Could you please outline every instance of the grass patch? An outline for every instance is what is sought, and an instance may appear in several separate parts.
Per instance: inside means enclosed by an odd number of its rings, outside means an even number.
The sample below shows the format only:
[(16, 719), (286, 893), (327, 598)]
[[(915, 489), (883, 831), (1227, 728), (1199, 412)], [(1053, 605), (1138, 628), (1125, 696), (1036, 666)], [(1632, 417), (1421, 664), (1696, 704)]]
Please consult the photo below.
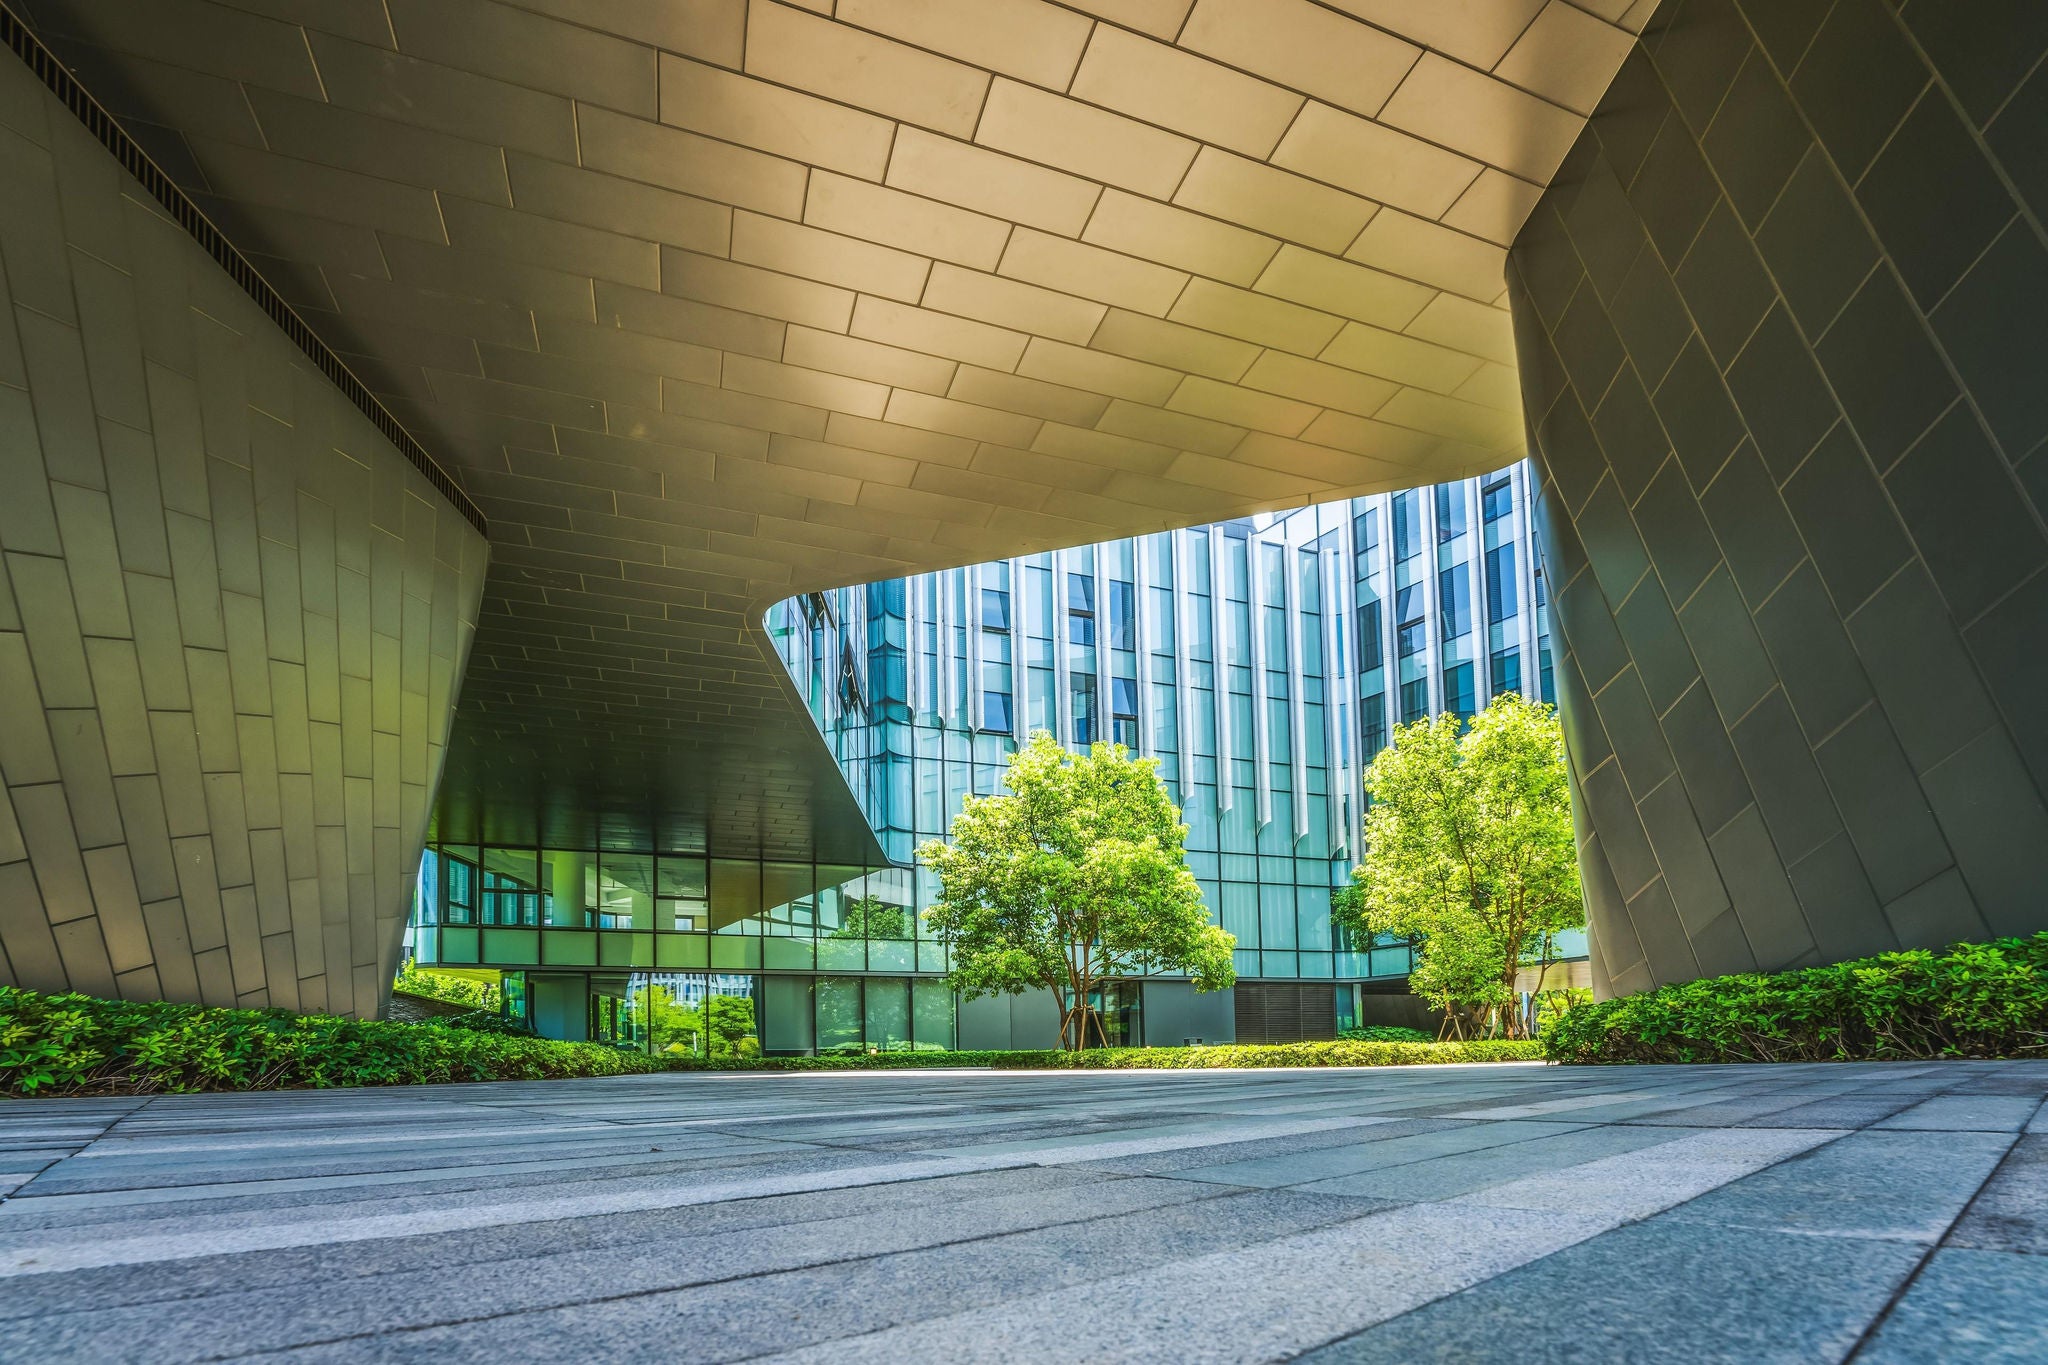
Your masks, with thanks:
[(2034, 936), (1952, 946), (1942, 952), (1904, 951), (1783, 973), (1734, 975), (1696, 980), (1603, 1002), (1579, 1004), (1561, 1014), (1542, 1034), (1548, 1059), (1576, 1063), (1664, 1063), (2048, 1057), (2048, 932)]

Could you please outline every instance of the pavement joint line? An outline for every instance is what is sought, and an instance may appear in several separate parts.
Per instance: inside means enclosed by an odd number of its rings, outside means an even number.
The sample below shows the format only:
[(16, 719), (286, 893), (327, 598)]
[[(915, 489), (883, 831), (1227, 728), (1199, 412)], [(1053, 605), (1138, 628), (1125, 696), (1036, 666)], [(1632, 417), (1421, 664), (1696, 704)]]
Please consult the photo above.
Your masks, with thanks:
[[(2010, 1161), (2027, 1134), (2028, 1124), (2022, 1123), (1999, 1159), (1944, 1228), (1941, 1235), (1931, 1241), (1906, 1276), (1902, 1278), (1877, 1314), (1872, 1317), (1842, 1360), (1842, 1365), (1854, 1361), (1876, 1338), (1882, 1327), (1919, 1279), (1936, 1254), (1948, 1244), (1956, 1229)], [(2038, 1102), (2029, 1122), (2038, 1117), (2048, 1102)]]
[[(622, 1298), (697, 1288), (707, 1285), (817, 1268), (822, 1265), (839, 1264), (858, 1259), (877, 1259), (906, 1253), (902, 1250), (890, 1250), (859, 1257), (843, 1258), (830, 1262), (804, 1263), (800, 1265), (727, 1276), (715, 1281), (703, 1281), (667, 1289), (651, 1289), (618, 1296)], [(1172, 1182), (1205, 1191), (1201, 1196), (1193, 1196), (1177, 1203), (1184, 1205), (1208, 1202), (1212, 1199), (1234, 1195), (1267, 1193), (1256, 1189), (1218, 1185), (1212, 1186), (1201, 1185), (1196, 1182)], [(842, 1212), (823, 1212), (808, 1214), (798, 1211), (795, 1216), (763, 1226), (776, 1229), (801, 1227), (813, 1224), (836, 1221), (852, 1216)], [(1130, 1180), (1168, 1181), (1171, 1177), (1090, 1172), (1096, 1179), (1081, 1184), (1108, 1183)], [(1059, 1222), (1043, 1224), (1036, 1228), (1017, 1228), (1005, 1233), (978, 1234), (973, 1238), (959, 1240), (979, 1240), (1034, 1231), (1043, 1231), (1084, 1221), (1097, 1221), (1091, 1218), (1083, 1220), (1063, 1220)], [(89, 1313), (97, 1310), (65, 1308), (47, 1313), (35, 1314), (0, 1320), (0, 1322), (30, 1323), (45, 1318), (56, 1318), (81, 1313)], [(552, 1252), (540, 1251), (529, 1254), (498, 1257), (489, 1261), (490, 1266), (513, 1265), (550, 1259)], [(351, 1282), (371, 1281), (393, 1274), (412, 1274), (414, 1268), (408, 1267), (397, 1271), (380, 1269), (348, 1277)], [(520, 1312), (548, 1311), (602, 1300), (578, 1300), (567, 1303), (547, 1305), (533, 1308), (506, 1310), (505, 1314), (486, 1316), (502, 1316)], [(165, 1298), (137, 1300), (122, 1307), (148, 1306), (153, 1303), (166, 1302)], [(1005, 1171), (1032, 1169), (1028, 1167), (1009, 1167), (993, 1172), (970, 1172), (965, 1175), (999, 1174)], [(466, 1319), (453, 1319), (443, 1323), (419, 1324), (417, 1329), (441, 1325), (457, 1325)], [(167, 1296), (169, 1302), (183, 1301), (185, 1291), (179, 1290)], [(1129, 1211), (1118, 1212), (1112, 1211), (1099, 1217), (1125, 1216)], [(331, 1244), (316, 1244), (302, 1249), (317, 1251)], [(1081, 1167), (1041, 1168), (1085, 1170)], [(934, 1180), (958, 1177), (936, 1176)], [(943, 1202), (969, 1202), (964, 1200)], [(1160, 1205), (1169, 1208), (1175, 1205)]]
[[(1279, 1359), (1296, 1360), (1345, 1341), (1357, 1339), (1442, 1301), (1484, 1286), (1506, 1275), (1518, 1273), (1593, 1239), (1586, 1238), (1529, 1260), (1497, 1275), (1435, 1297), (1353, 1332), (1343, 1334), (1309, 1346)], [(1824, 1142), (1785, 1155), (1671, 1205), (1640, 1215), (1624, 1218), (1595, 1236), (1602, 1236), (1655, 1219), (1693, 1202), (1705, 1195), (1767, 1172), (1786, 1162), (1803, 1158), (1825, 1149), (1861, 1130), (1846, 1128)]]
[[(1309, 1352), (1362, 1334), (1430, 1304), (1480, 1286), (1504, 1275), (1511, 1274), (1558, 1253), (1612, 1232), (1619, 1228), (1666, 1211), (1673, 1205), (1643, 1216), (1611, 1218), (1599, 1217), (1585, 1218), (1586, 1222), (1602, 1224), (1549, 1251), (1500, 1269), (1469, 1284), (1437, 1294), (1354, 1332), (1342, 1334), (1288, 1353), (1281, 1359), (1294, 1359)], [(791, 1351), (779, 1348), (740, 1358), (748, 1360), (771, 1358), (779, 1359), (791, 1356), (814, 1355), (821, 1351), (843, 1352), (850, 1344), (902, 1329), (905, 1324), (892, 1324), (877, 1329), (835, 1338)], [(997, 1308), (1048, 1297), (1042, 1293), (1019, 1300), (1010, 1300), (994, 1305), (984, 1305), (956, 1313), (907, 1325), (914, 1329), (929, 1326), (952, 1319), (959, 1320), (963, 1327), (976, 1316)], [(1824, 1142), (1732, 1176), (1704, 1193), (1766, 1170), (1784, 1161), (1828, 1145), (1849, 1134), (1845, 1131)], [(1417, 1209), (1421, 1203), (1451, 1201), (1412, 1201), (1389, 1208), (1380, 1208), (1334, 1226), (1341, 1227), (1362, 1221), (1390, 1218)], [(1244, 1250), (1240, 1248), (1229, 1251), (1216, 1252), (1173, 1266), (1176, 1273), (1186, 1275), (1190, 1266), (1205, 1261), (1220, 1262)], [(1328, 1233), (1331, 1228), (1319, 1228), (1277, 1239), (1282, 1242), (1314, 1240)], [(1120, 1280), (1131, 1280), (1158, 1274), (1158, 1268), (1154, 1267), (1131, 1275), (1114, 1277), (1108, 1284)], [(1700, 1196), (1696, 1194), (1678, 1203), (1687, 1203)], [(1574, 1163), (1580, 1165), (1592, 1163)]]
[[(52, 1208), (163, 1205), (203, 1201), (229, 1201), (281, 1193), (324, 1190), (373, 1192), (385, 1187), (429, 1183), (436, 1179), (483, 1181), (501, 1174), (536, 1174), (575, 1165), (575, 1156), (552, 1160), (477, 1164), (459, 1167), (407, 1168), (328, 1175), (267, 1177), (224, 1183), (201, 1183), (164, 1186), (135, 1186), (109, 1190), (69, 1191), (39, 1195), (18, 1205), (24, 1212), (45, 1213)], [(648, 1152), (615, 1154), (618, 1159), (602, 1167), (586, 1167), (589, 1179), (632, 1178), (635, 1166), (712, 1161), (726, 1154), (714, 1153), (693, 1157), (683, 1150), (656, 1149)], [(5, 1210), (0, 1208), (0, 1231), (6, 1227)], [(666, 1161), (624, 1159), (658, 1156)], [(775, 1152), (746, 1154), (770, 1157)]]
[[(490, 1208), (437, 1210), (430, 1213), (372, 1215), (327, 1229), (346, 1236), (314, 1237), (311, 1224), (276, 1223), (248, 1228), (219, 1240), (238, 1244), (224, 1247), (200, 1233), (168, 1238), (131, 1238), (79, 1244), (53, 1243), (0, 1251), (0, 1279), (126, 1264), (146, 1264), (216, 1255), (450, 1232), (568, 1218), (685, 1207), (864, 1184), (893, 1184), (982, 1170), (1071, 1165), (1141, 1152), (1085, 1157), (1071, 1154), (1106, 1146), (1172, 1150), (1223, 1143), (1186, 1142), (1174, 1147), (1153, 1146), (1171, 1139), (1132, 1139), (1055, 1152), (925, 1157), (802, 1175), (697, 1186), (650, 1200), (588, 1194), (517, 1202)], [(1289, 1133), (1349, 1126), (1322, 1120), (1316, 1124), (1289, 1126)], [(777, 1184), (790, 1186), (742, 1194), (750, 1188)], [(853, 1178), (865, 1173), (883, 1177), (865, 1181)]]
[[(297, 1351), (317, 1347), (506, 1319), (571, 1308), (618, 1303), (665, 1294), (698, 1290), (715, 1286), (858, 1263), (907, 1253), (899, 1251), (884, 1251), (804, 1263), (800, 1266), (751, 1271), (694, 1282), (688, 1285), (645, 1289), (561, 1303), (412, 1324), (298, 1343), (282, 1349)], [(986, 1233), (923, 1244), (913, 1250), (926, 1251), (998, 1240), (1044, 1230), (1040, 1228), (1021, 1228)], [(1257, 1192), (1243, 1187), (1218, 1186), (1215, 1193), (1196, 1195), (1183, 1202), (1190, 1204), (1206, 1203)], [(1119, 1211), (1048, 1224), (1051, 1228), (1081, 1226), (1125, 1215)], [(247, 1358), (248, 1352), (199, 1356), (197, 1361), (216, 1362)], [(1385, 1209), (1361, 1210), (1360, 1219)]]
[(0, 1193), (0, 1212), (9, 1205), (24, 1198), (34, 1198), (31, 1188), (40, 1178), (69, 1162), (89, 1154), (92, 1147), (105, 1139), (122, 1123), (147, 1109), (154, 1100), (146, 1099), (142, 1102), (116, 1115), (62, 1161), (53, 1162), (36, 1171), (20, 1184)]
[[(1062, 1340), (1096, 1358), (1145, 1353), (1179, 1322), (1200, 1335), (1194, 1356), (1276, 1359), (1350, 1342), (1431, 1304), (1454, 1316), (1529, 1290), (1521, 1271), (1637, 1223), (1702, 1224), (1694, 1200), (1866, 1132), (1917, 1141), (1938, 1168), (1949, 1137), (1972, 1146), (1979, 1183), (1936, 1180), (1935, 1218), (1859, 1234), (1791, 1227), (1816, 1267), (1834, 1266), (1852, 1239), (1890, 1245), (1883, 1275), (1862, 1286), (1833, 1346), (1869, 1359), (1888, 1322), (1915, 1318), (1944, 1272), (1932, 1264), (2022, 1160), (2020, 1139), (2048, 1122), (2046, 1069), (1961, 1061), (1954, 1064), (1522, 1070), (1494, 1067), (1432, 1076), (1348, 1072), (1178, 1073), (828, 1077), (829, 1085), (698, 1085), (691, 1075), (502, 1086), (505, 1103), (476, 1104), (476, 1089), (152, 1097), (118, 1108), (90, 1099), (0, 1109), (0, 1193), (49, 1158), (37, 1194), (0, 1205), (0, 1239), (69, 1238), (19, 1253), (61, 1252), (112, 1235), (128, 1244), (103, 1274), (19, 1276), (5, 1337), (24, 1351), (90, 1334), (118, 1356), (123, 1334), (182, 1316), (197, 1332), (182, 1346), (221, 1359), (306, 1345), (354, 1354), (448, 1342), (459, 1354), (503, 1337), (493, 1318), (574, 1347), (598, 1341), (620, 1321), (688, 1312), (751, 1293), (712, 1286), (860, 1262), (817, 1283), (893, 1283), (892, 1257), (1036, 1234), (1073, 1249), (1096, 1247), (1104, 1234), (1059, 1231), (1167, 1200), (1198, 1239), (1140, 1263), (1090, 1250), (1089, 1309), (1067, 1322), (1052, 1268), (953, 1299), (805, 1309), (803, 1324), (763, 1321), (728, 1349), (893, 1364), (910, 1346), (962, 1358)], [(525, 1261), (532, 1206), (595, 1192), (621, 1212), (576, 1213), (531, 1243), (571, 1273), (634, 1237), (728, 1227), (799, 1228), (822, 1203), (858, 1237), (816, 1231), (686, 1270), (719, 1278), (676, 1286), (659, 1258), (628, 1281), (527, 1268), (486, 1300), (454, 1294), (412, 1307), (435, 1321), (397, 1327), (381, 1304), (404, 1267), (460, 1258), (466, 1235), (410, 1218), (390, 1237), (333, 1227), (424, 1204), (461, 1209), (494, 1260)], [(1481, 1146), (1366, 1164), (1356, 1194), (1315, 1190), (1355, 1147), (1468, 1128)], [(269, 1240), (279, 1224), (295, 1230), (276, 1266), (332, 1266), (332, 1286), (268, 1272), (243, 1234)], [(1863, 1185), (1837, 1158), (1787, 1183), (1821, 1202)], [(411, 1168), (405, 1144), (480, 1128), (446, 1153), (462, 1165)], [(924, 1221), (919, 1206), (993, 1196), (1006, 1212)], [(1355, 1301), (1335, 1294), (1353, 1260), (1391, 1269)], [(1197, 1170), (1246, 1162), (1274, 1185), (1192, 1178)], [(962, 1255), (975, 1267), (1043, 1255), (1029, 1242)], [(1437, 1252), (1497, 1224), (1500, 1244), (1475, 1257)], [(94, 1191), (102, 1176), (187, 1183)], [(1763, 1188), (1735, 1202), (1771, 1219)], [(1229, 1303), (1225, 1282), (1252, 1286), (1248, 1307)], [(683, 1149), (635, 1163), (652, 1143)], [(581, 1307), (653, 1296), (637, 1308)], [(1862, 1283), (1828, 1268), (1822, 1285)], [(1493, 1195), (1505, 1214), (1475, 1221)], [(1237, 1203), (1253, 1191), (1284, 1203)], [(73, 1227), (66, 1209), (95, 1206)]]

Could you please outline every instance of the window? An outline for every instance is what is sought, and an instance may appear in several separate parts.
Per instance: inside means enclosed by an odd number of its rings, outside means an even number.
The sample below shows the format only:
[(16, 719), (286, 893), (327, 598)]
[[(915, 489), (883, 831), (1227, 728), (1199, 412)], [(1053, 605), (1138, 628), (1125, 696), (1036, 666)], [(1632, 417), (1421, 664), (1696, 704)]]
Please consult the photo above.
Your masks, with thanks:
[(1427, 680), (1419, 678), (1402, 684), (1400, 691), (1402, 724), (1427, 717), (1429, 704), (1427, 689)]
[(838, 695), (842, 713), (859, 713), (865, 715), (866, 707), (851, 645), (850, 641), (843, 647), (838, 684)]
[(1363, 756), (1368, 763), (1387, 744), (1386, 699), (1384, 693), (1375, 693), (1364, 698), (1361, 704)]
[(1494, 695), (1521, 692), (1521, 672), (1519, 651), (1506, 650), (1493, 654), (1491, 661), (1490, 691)]
[(447, 871), (446, 903), (451, 913), (448, 917), (452, 923), (468, 923), (474, 904), (476, 867), (465, 860), (443, 855)]
[(1468, 662), (1455, 665), (1446, 669), (1443, 676), (1445, 705), (1446, 710), (1454, 712), (1462, 718), (1470, 716), (1474, 710), (1473, 673), (1472, 665)]
[(1539, 612), (1546, 607), (1548, 599), (1546, 576), (1540, 566), (1533, 575), (1534, 583), (1534, 605)]
[(1133, 584), (1127, 581), (1111, 580), (1108, 585), (1108, 628), (1111, 648), (1123, 650), (1136, 649), (1136, 639), (1134, 603), (1135, 597)]
[(1461, 563), (1439, 570), (1439, 601), (1442, 624), (1442, 639), (1449, 640), (1462, 636), (1470, 630), (1469, 589), (1469, 565)]
[(1411, 585), (1397, 590), (1396, 603), (1397, 631), (1397, 653), (1404, 658), (1423, 652), (1427, 644), (1422, 615), (1421, 593), (1418, 586)]
[(1539, 682), (1541, 698), (1545, 703), (1556, 704), (1556, 699), (1551, 652), (1546, 641), (1539, 644)]
[(1138, 746), (1138, 690), (1134, 679), (1118, 677), (1112, 679), (1112, 739), (1134, 752)]
[(1438, 484), (1435, 489), (1435, 501), (1438, 544), (1449, 542), (1467, 530), (1464, 484)]
[(1354, 554), (1361, 559), (1366, 559), (1378, 546), (1379, 540), (1376, 509), (1368, 508), (1356, 516), (1353, 521), (1353, 532)]
[(1415, 492), (1411, 490), (1394, 496), (1391, 503), (1393, 528), (1394, 554), (1395, 560), (1405, 560), (1419, 553), (1420, 546), (1417, 522), (1418, 512)]
[(1486, 551), (1486, 592), (1489, 623), (1500, 623), (1514, 616), (1518, 610), (1517, 591), (1515, 580), (1515, 555), (1513, 543), (1507, 543)]
[(1383, 666), (1383, 643), (1381, 629), (1381, 603), (1377, 598), (1361, 602), (1357, 609), (1357, 620), (1359, 667), (1363, 673)]
[(1010, 594), (1006, 589), (984, 588), (981, 594), (981, 625), (986, 630), (1007, 631), (1011, 628), (1010, 605)]
[[(534, 925), (539, 923), (540, 897), (537, 890), (519, 879), (486, 869), (483, 874), (483, 910), (481, 922), (488, 925)], [(525, 858), (530, 866), (532, 856), (529, 852)]]
[(1508, 516), (1512, 508), (1511, 484), (1508, 478), (1503, 477), (1496, 482), (1484, 486), (1481, 493), (1482, 515), (1485, 522), (1490, 524)]
[(1010, 734), (1014, 730), (1012, 696), (1009, 692), (995, 691), (984, 691), (982, 701), (982, 728), (987, 731)]
[(1096, 637), (1094, 582), (1092, 576), (1071, 574), (1067, 578), (1068, 589), (1069, 639), (1071, 644), (1092, 647)]
[(1095, 676), (1091, 674), (1074, 674), (1071, 679), (1071, 694), (1074, 742), (1080, 745), (1090, 745), (1098, 738), (1096, 707), (1097, 693)]

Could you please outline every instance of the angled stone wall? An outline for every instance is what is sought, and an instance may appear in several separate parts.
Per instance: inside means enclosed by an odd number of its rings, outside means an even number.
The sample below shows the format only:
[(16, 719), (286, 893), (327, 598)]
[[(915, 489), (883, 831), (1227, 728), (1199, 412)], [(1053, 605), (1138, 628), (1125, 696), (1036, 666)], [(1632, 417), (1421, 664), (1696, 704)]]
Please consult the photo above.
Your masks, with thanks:
[(1668, 0), (1513, 248), (1510, 279), (1530, 437), (1543, 477), (1539, 520), (1562, 654), (1557, 669), (1579, 812), (1598, 989), (1616, 992), (1709, 974), (1827, 962), (1885, 949), (2048, 929), (2048, 723), (2038, 695), (2048, 668), (2048, 237), (2047, 6), (1915, 4)]
[(390, 983), (486, 563), (485, 538), (15, 55), (0, 51), (0, 772), (0, 980), (45, 990), (375, 1014)]

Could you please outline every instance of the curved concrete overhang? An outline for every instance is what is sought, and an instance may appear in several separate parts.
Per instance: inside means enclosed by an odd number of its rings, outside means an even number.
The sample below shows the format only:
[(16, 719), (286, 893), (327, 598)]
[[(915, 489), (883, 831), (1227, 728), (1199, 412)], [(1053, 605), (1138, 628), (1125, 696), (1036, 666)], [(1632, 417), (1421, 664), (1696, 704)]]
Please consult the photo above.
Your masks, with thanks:
[(1524, 440), (1504, 255), (1655, 7), (1655, 0), (1332, 0), (885, 0), (604, 3), (600, 0), (9, 0), (455, 477), (491, 520), (491, 567), (436, 818), (448, 838), (695, 848), (859, 862), (874, 840), (759, 629), (766, 607), (794, 593), (1475, 474), (1521, 457)]

